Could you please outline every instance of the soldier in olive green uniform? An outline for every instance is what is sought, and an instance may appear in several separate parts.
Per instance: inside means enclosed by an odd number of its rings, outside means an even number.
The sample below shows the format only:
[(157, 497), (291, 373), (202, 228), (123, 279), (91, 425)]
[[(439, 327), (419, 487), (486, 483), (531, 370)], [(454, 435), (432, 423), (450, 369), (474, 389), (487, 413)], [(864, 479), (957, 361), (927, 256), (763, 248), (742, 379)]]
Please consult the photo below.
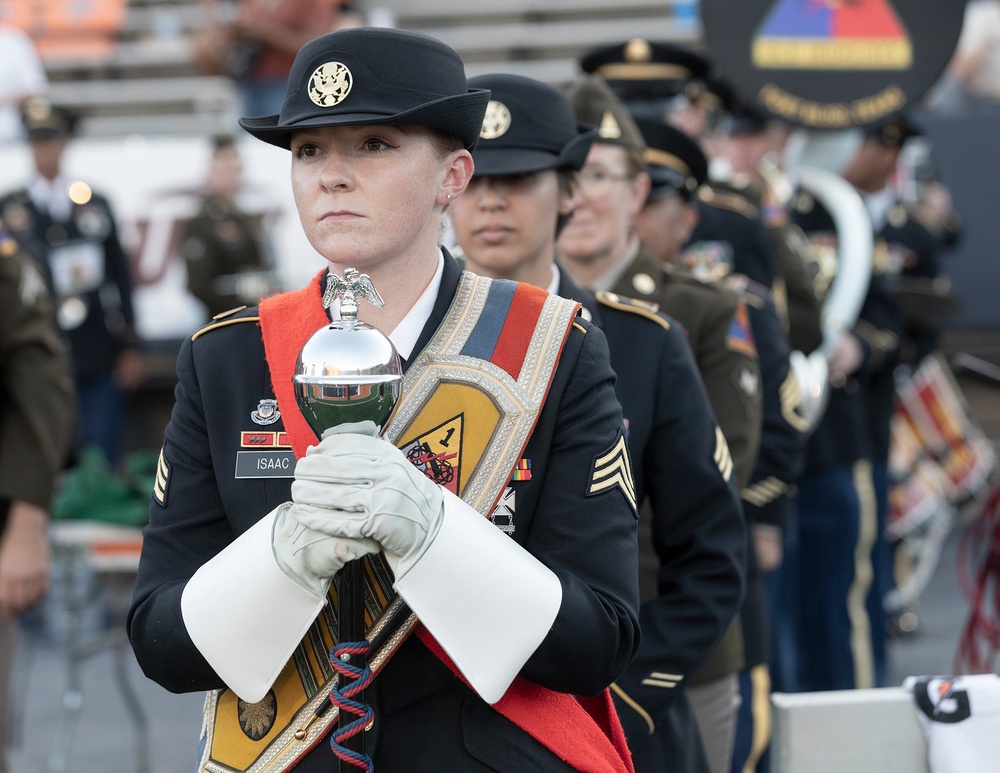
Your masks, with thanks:
[(206, 191), (196, 215), (184, 224), (181, 240), (181, 252), (187, 268), (187, 285), (190, 292), (206, 306), (209, 318), (242, 305), (254, 305), (278, 290), (274, 273), (269, 264), (261, 217), (244, 211), (236, 201), (242, 177), (242, 163), (233, 139), (229, 135), (215, 138), (206, 184)]
[(73, 387), (65, 354), (54, 325), (49, 297), (38, 269), (23, 255), (0, 221), (0, 413), (0, 771), (5, 771), (6, 694), (15, 649), (16, 615), (38, 602), (48, 589), (49, 551), (46, 531), (55, 478), (65, 461), (73, 431)]

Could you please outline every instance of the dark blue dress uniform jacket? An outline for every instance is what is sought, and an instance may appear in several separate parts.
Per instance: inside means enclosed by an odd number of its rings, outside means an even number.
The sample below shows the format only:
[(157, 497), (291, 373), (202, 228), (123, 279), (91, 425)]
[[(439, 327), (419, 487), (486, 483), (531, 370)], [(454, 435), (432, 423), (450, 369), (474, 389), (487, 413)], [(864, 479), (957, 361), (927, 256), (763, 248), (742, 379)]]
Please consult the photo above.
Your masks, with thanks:
[[(864, 363), (843, 388), (831, 389), (828, 406), (822, 419), (809, 439), (806, 469), (820, 471), (839, 465), (850, 465), (859, 459), (887, 459), (889, 440), (889, 424), (895, 387), (892, 372), (898, 361), (902, 318), (893, 274), (881, 263), (877, 248), (870, 284), (853, 333), (859, 338), (865, 353)], [(799, 195), (793, 214), (794, 219), (808, 235), (835, 233), (831, 214), (809, 195)]]
[[(628, 444), (632, 459), (638, 502), (648, 498), (640, 526), (641, 644), (634, 660), (618, 679), (613, 695), (631, 747), (636, 750), (652, 731), (648, 723), (651, 718), (659, 734), (670, 733), (677, 718), (668, 714), (688, 679), (705, 661), (729, 626), (742, 598), (745, 555), (745, 529), (734, 474), (726, 481), (713, 459), (717, 424), (682, 324), (664, 315), (668, 328), (635, 312), (597, 302), (562, 272), (558, 295), (582, 301), (607, 338), (617, 379), (615, 387), (629, 429)], [(661, 677), (650, 679), (654, 672), (678, 675), (677, 681), (666, 685)], [(623, 306), (638, 303), (615, 296)], [(676, 739), (681, 748), (691, 739)]]
[[(618, 488), (587, 497), (593, 461), (613, 446), (623, 428), (605, 336), (598, 329), (579, 319), (569, 336), (545, 404), (523, 456), (531, 460), (532, 480), (512, 482), (516, 495), (513, 537), (561, 579), (563, 602), (549, 634), (523, 668), (521, 675), (550, 689), (576, 694), (597, 694), (619, 676), (638, 646), (637, 514)], [(291, 478), (236, 480), (233, 473), (242, 430), (255, 430), (249, 416), (262, 398), (274, 399), (258, 325), (248, 321), (220, 327), (184, 343), (179, 354), (176, 405), (165, 434), (164, 455), (170, 469), (165, 505), (152, 503), (133, 601), (127, 621), (131, 643), (145, 674), (173, 692), (217, 689), (223, 684), (191, 642), (181, 618), (180, 599), (186, 582), (197, 568), (275, 507), (290, 499)], [(484, 702), (412, 636), (383, 670), (365, 695), (377, 713), (373, 759), (380, 773), (396, 771), (560, 771), (568, 767)], [(419, 353), (435, 332), (453, 299), (461, 269), (447, 256), (439, 296), (414, 351)], [(338, 765), (323, 741), (294, 770), (309, 773), (328, 773)], [(483, 604), (505, 589), (483, 588)], [(257, 313), (252, 308), (224, 321)], [(282, 430), (280, 421), (267, 429)]]

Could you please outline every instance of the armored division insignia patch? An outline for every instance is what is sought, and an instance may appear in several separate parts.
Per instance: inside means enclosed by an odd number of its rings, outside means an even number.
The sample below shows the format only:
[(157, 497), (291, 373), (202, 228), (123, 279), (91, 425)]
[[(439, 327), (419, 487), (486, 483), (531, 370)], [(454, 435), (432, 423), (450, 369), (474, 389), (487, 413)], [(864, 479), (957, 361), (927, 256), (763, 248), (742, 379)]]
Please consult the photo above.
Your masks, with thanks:
[(636, 495), (632, 470), (624, 433), (620, 433), (613, 445), (594, 459), (587, 491), (587, 496), (593, 496), (616, 487), (622, 492), (635, 514), (638, 515)]
[(733, 472), (734, 465), (728, 445), (720, 428), (716, 426), (716, 444), (713, 459), (724, 479), (729, 480)]
[(0, 257), (10, 257), (18, 252), (18, 244), (4, 229), (2, 221), (0, 224)]
[(161, 448), (157, 464), (152, 497), (161, 507), (166, 507), (167, 501), (167, 491), (169, 482), (170, 466), (165, 457), (164, 450)]
[(726, 344), (729, 349), (740, 352), (752, 357), (756, 356), (757, 352), (754, 339), (751, 330), (745, 303), (740, 301), (728, 332)]
[(455, 494), (459, 495), (461, 478), (461, 455), (464, 425), (464, 414), (459, 414), (416, 438), (401, 449), (411, 462), (429, 478)]

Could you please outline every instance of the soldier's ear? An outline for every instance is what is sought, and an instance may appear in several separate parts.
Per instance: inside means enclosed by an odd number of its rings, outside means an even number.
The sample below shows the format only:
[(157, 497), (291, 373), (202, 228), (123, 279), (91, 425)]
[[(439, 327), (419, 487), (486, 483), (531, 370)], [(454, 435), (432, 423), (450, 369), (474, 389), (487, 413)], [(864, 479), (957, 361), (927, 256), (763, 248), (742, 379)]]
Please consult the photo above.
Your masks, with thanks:
[(467, 149), (457, 149), (448, 154), (445, 160), (446, 170), (438, 194), (438, 203), (444, 206), (461, 196), (466, 189), (472, 178), (474, 167), (474, 163), (471, 155)]

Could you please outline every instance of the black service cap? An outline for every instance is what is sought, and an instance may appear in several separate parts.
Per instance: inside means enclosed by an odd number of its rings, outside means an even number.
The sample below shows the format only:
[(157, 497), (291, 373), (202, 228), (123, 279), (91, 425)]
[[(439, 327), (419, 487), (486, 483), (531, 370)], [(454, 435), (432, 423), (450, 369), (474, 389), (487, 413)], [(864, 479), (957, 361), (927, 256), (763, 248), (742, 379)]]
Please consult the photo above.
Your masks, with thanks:
[(654, 198), (674, 190), (688, 199), (708, 178), (708, 160), (695, 140), (682, 131), (664, 122), (639, 117), (635, 119), (647, 145), (645, 155), (647, 170), (652, 182), (649, 198)]
[(470, 150), (476, 143), (489, 94), (485, 90), (468, 88), (462, 60), (457, 52), (439, 40), (423, 33), (392, 28), (361, 27), (345, 29), (316, 38), (300, 48), (290, 71), (285, 99), (279, 115), (240, 118), (240, 125), (253, 136), (279, 147), (289, 148), (292, 130), (342, 125), (407, 124), (429, 127), (455, 134)]
[(42, 97), (32, 97), (25, 101), (21, 108), (21, 117), (28, 139), (61, 138), (67, 138), (73, 136), (78, 119), (78, 114), (67, 108), (54, 105), (47, 99)]
[(510, 74), (487, 74), (470, 79), (469, 85), (489, 91), (490, 99), (482, 125), (478, 144), (473, 152), (476, 176), (495, 176), (527, 173), (549, 169), (582, 169), (597, 131), (592, 127), (578, 122), (568, 97), (556, 87), (531, 78)]

